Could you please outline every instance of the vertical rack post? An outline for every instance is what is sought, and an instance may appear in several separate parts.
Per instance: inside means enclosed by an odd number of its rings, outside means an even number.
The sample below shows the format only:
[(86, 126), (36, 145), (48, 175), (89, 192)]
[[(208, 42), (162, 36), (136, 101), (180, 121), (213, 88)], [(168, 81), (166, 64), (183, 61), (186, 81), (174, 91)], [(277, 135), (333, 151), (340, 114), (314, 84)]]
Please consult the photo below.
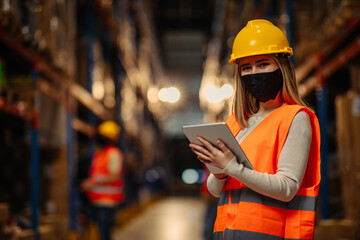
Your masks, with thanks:
[(328, 97), (328, 93), (322, 70), (322, 59), (323, 57), (319, 54), (318, 59), (319, 63), (317, 73), (318, 71), (318, 84), (316, 93), (317, 95), (317, 110), (320, 127), (321, 144), (320, 148), (321, 160), (321, 174), (320, 193), (320, 197), (321, 215), (322, 219), (330, 219), (329, 204), (329, 187), (328, 164), (328, 158), (327, 135), (327, 113)]
[(35, 239), (38, 240), (39, 238), (39, 202), (40, 188), (39, 175), (40, 171), (39, 170), (40, 166), (39, 159), (39, 111), (38, 113), (39, 107), (39, 98), (37, 88), (38, 71), (33, 69), (31, 76), (34, 82), (36, 87), (34, 97), (34, 108), (32, 117), (31, 121), (30, 140), (31, 157), (30, 164), (30, 180), (31, 188), (30, 186), (31, 192), (31, 227), (35, 234)]
[[(68, 175), (69, 193), (68, 197), (69, 203), (69, 225), (71, 233), (76, 233), (78, 230), (77, 218), (78, 212), (78, 205), (79, 203), (78, 192), (76, 184), (77, 170), (76, 172), (77, 167), (77, 163), (75, 155), (75, 136), (74, 131), (72, 127), (73, 117), (72, 109), (70, 108), (67, 113), (66, 120), (67, 142), (67, 148), (68, 170)], [(68, 101), (71, 102), (71, 97)]]
[[(286, 0), (285, 4), (286, 20), (286, 32), (287, 38), (289, 42), (290, 47), (293, 49), (293, 53), (295, 50), (294, 48), (295, 46), (294, 20), (294, 17), (293, 0)], [(293, 56), (290, 60), (294, 65), (295, 63), (294, 57)]]
[(330, 219), (329, 209), (329, 205), (328, 172), (328, 164), (327, 133), (327, 115), (328, 93), (326, 85), (321, 85), (317, 87), (317, 103), (318, 107), (317, 108), (319, 120), (320, 127), (321, 143), (320, 151), (321, 157), (321, 174), (320, 193), (321, 213), (322, 219)]
[[(96, 16), (95, 7), (95, 0), (88, 0), (86, 3), (86, 53), (87, 51), (86, 64), (87, 74), (86, 78), (87, 86), (86, 86), (89, 93), (92, 93), (93, 75), (94, 66), (95, 62), (94, 57), (94, 47), (95, 35), (96, 23), (95, 14)], [(88, 146), (88, 153), (87, 153), (89, 161), (89, 167), (94, 151), (95, 153), (95, 143), (93, 139), (89, 139)], [(89, 111), (88, 116), (88, 121), (89, 125), (96, 125), (96, 119), (93, 113)]]
[[(70, 92), (72, 90), (68, 90), (66, 98), (67, 100), (66, 104), (67, 108), (66, 123), (66, 133), (67, 139), (66, 139), (68, 170), (68, 186), (69, 191), (68, 194), (69, 229), (70, 231), (69, 240), (74, 239), (79, 239), (79, 235), (80, 227), (78, 221), (78, 217), (80, 205), (80, 199), (78, 190), (77, 175), (77, 169), (78, 163), (76, 157), (76, 134), (73, 128), (72, 124), (73, 122), (75, 109), (74, 108), (74, 100)], [(73, 22), (74, 12), (73, 8), (75, 4), (73, 0), (67, 0), (66, 2), (69, 22)], [(75, 30), (71, 27), (70, 30), (72, 32)], [(70, 46), (70, 52), (72, 50)]]

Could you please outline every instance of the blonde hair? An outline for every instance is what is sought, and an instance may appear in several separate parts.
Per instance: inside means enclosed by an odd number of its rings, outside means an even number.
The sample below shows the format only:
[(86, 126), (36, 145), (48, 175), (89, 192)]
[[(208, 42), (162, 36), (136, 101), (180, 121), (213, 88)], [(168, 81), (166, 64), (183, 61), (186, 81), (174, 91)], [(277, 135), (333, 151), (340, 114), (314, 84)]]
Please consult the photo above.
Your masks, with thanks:
[[(252, 115), (259, 111), (259, 103), (247, 90), (246, 92), (241, 79), (239, 66), (238, 64), (235, 79), (235, 95), (233, 100), (232, 111), (235, 115), (237, 119), (242, 127), (248, 127), (247, 119)], [(289, 105), (298, 104), (303, 106), (307, 106), (303, 100), (299, 95), (296, 81), (294, 68), (292, 64), (286, 56), (281, 55), (275, 56), (274, 54), (273, 58), (280, 69), (282, 73), (283, 79), (283, 83), (281, 96), (283, 101)]]

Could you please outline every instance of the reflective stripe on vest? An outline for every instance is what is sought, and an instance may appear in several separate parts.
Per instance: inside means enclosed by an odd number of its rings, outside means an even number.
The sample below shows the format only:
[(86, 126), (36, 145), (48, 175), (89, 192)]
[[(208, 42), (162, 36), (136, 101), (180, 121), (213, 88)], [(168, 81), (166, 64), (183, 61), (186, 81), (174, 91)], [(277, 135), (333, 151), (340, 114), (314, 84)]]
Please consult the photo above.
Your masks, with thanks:
[[(263, 195), (256, 192), (247, 187), (235, 179), (230, 177), (225, 184), (218, 205), (218, 212), (214, 228), (214, 240), (228, 240), (247, 239), (251, 240), (264, 239), (274, 240), (283, 239), (312, 239), (313, 235), (315, 217), (316, 201), (318, 194), (320, 179), (320, 142), (319, 127), (316, 115), (306, 108), (296, 105), (289, 105), (285, 104), (276, 109), (265, 118), (240, 144), (256, 171), (271, 174), (275, 174), (277, 169), (277, 163), (282, 147), (284, 144), (293, 119), (299, 111), (305, 111), (309, 115), (312, 128), (312, 139), (307, 167), (305, 172), (303, 181), (296, 195), (291, 201), (287, 202), (280, 201)], [(237, 135), (241, 128), (234, 114), (227, 120), (227, 124), (231, 129), (233, 135)]]
[(123, 189), (122, 187), (112, 186), (97, 186), (93, 187), (91, 191), (94, 193), (111, 194), (117, 194), (121, 193)]
[(99, 181), (100, 181), (107, 178), (107, 175), (105, 174), (98, 174), (94, 173), (93, 175), (92, 173), (92, 179)]
[(284, 238), (265, 234), (256, 232), (251, 232), (247, 231), (237, 230), (226, 229), (224, 235), (223, 232), (215, 232), (214, 235), (213, 240), (236, 239), (239, 240), (245, 239), (244, 240), (252, 239), (271, 240), (300, 240), (302, 239)]
[(268, 197), (260, 194), (248, 188), (244, 188), (240, 189), (236, 189), (228, 190), (222, 193), (219, 201), (218, 206), (221, 206), (229, 203), (229, 193), (231, 193), (231, 203), (233, 204), (243, 202), (259, 203), (267, 206), (276, 207), (282, 208), (290, 210), (294, 210), (313, 211), (316, 207), (316, 202), (317, 198), (312, 196), (308, 196), (296, 195), (290, 202), (285, 202)]

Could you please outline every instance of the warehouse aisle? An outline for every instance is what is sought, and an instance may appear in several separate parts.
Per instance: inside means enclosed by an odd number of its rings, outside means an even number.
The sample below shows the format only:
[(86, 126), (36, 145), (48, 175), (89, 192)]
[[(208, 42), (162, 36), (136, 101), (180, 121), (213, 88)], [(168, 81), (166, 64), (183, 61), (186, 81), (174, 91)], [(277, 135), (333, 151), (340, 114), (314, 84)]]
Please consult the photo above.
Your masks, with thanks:
[(132, 220), (122, 228), (114, 231), (114, 240), (120, 240), (124, 239), (129, 240), (182, 240), (187, 239), (198, 240), (202, 240), (203, 219), (205, 208), (205, 203), (199, 198), (174, 197), (170, 197), (159, 201), (147, 209), (140, 215)]

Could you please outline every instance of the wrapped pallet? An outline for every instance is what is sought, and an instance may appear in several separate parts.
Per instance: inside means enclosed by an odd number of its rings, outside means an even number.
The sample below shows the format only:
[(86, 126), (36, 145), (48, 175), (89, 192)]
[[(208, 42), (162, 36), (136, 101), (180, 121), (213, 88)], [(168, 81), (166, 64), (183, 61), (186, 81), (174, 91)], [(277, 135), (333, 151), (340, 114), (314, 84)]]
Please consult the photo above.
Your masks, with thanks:
[(356, 144), (354, 140), (358, 135), (353, 127), (353, 122), (354, 118), (352, 115), (352, 111), (351, 107), (354, 96), (354, 92), (350, 90), (347, 94), (336, 97), (335, 101), (336, 111), (336, 118), (337, 144), (339, 156), (339, 170), (341, 174), (342, 188), (342, 198), (344, 213), (344, 217), (348, 219), (354, 219), (358, 218), (358, 200), (359, 196), (355, 190), (356, 188), (356, 173), (358, 172), (356, 168), (355, 153)]
[(9, 215), (9, 205), (6, 203), (0, 203), (0, 226), (2, 226), (7, 219)]

